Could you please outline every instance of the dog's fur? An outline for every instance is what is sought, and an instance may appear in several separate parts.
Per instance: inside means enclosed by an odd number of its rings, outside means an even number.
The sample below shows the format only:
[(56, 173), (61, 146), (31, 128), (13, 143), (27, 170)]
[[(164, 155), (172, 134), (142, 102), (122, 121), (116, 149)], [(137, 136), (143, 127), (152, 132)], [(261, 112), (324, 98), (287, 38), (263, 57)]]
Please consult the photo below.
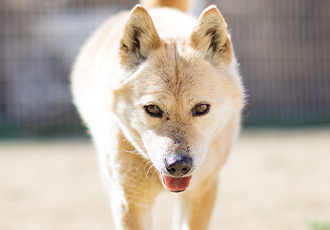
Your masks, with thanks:
[[(155, 197), (163, 190), (162, 177), (170, 174), (166, 169), (166, 159), (170, 156), (189, 156), (192, 160), (192, 168), (186, 176), (192, 175), (191, 183), (182, 195), (182, 216), (185, 229), (206, 229), (214, 204), (217, 188), (217, 173), (225, 162), (240, 126), (240, 112), (244, 103), (244, 94), (230, 37), (225, 21), (215, 6), (208, 6), (197, 20), (175, 9), (163, 8), (146, 10), (142, 5), (136, 5), (131, 12), (122, 13), (112, 18), (100, 27), (84, 46), (76, 61), (72, 76), (72, 89), (75, 103), (94, 140), (99, 158), (102, 175), (111, 192), (111, 203), (116, 229), (135, 230), (150, 229), (150, 212)], [(208, 104), (209, 111), (201, 115), (194, 114), (194, 108), (200, 104)], [(158, 117), (148, 113), (146, 109), (148, 105), (156, 105), (162, 112)]]

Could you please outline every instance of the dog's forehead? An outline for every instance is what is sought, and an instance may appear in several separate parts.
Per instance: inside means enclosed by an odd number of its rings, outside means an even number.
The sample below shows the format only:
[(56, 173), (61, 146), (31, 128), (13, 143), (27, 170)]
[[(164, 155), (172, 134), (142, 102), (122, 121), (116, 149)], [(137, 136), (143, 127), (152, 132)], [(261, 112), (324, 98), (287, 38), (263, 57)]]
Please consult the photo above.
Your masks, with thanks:
[(209, 90), (212, 90), (215, 86), (214, 78), (205, 75), (210, 75), (210, 65), (205, 63), (207, 62), (201, 58), (197, 52), (186, 43), (182, 42), (181, 43), (173, 42), (171, 43), (167, 43), (153, 55), (148, 66), (147, 75), (145, 86), (146, 93), (154, 93), (174, 96), (176, 98), (180, 98), (184, 97), (185, 99), (193, 101), (196, 96), (201, 97), (205, 94), (207, 95)]

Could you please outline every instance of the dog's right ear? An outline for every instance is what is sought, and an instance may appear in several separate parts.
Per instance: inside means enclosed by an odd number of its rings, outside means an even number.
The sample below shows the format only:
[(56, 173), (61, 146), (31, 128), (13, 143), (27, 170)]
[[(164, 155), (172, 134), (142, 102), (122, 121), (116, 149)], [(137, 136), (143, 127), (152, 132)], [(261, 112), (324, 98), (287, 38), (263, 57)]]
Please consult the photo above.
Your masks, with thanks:
[(122, 37), (120, 45), (120, 52), (121, 64), (127, 66), (131, 68), (138, 65), (148, 58), (148, 56), (152, 50), (160, 46), (161, 42), (158, 34), (155, 28), (152, 20), (149, 14), (145, 8), (141, 5), (137, 4), (132, 10), (126, 23)]

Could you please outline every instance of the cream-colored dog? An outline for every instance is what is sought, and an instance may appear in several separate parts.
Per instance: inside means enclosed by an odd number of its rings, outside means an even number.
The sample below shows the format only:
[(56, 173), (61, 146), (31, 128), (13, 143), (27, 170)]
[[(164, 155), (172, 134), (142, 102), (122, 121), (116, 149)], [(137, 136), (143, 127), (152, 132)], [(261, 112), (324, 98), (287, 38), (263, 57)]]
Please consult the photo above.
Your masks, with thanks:
[[(74, 67), (72, 78), (72, 86), (74, 101), (94, 140), (98, 153), (102, 175), (111, 192), (111, 204), (117, 230), (143, 230), (151, 228), (151, 208), (155, 198), (164, 188), (173, 192), (182, 192), (182, 229), (199, 230), (206, 229), (211, 215), (217, 190), (217, 175), (231, 149), (232, 144), (238, 133), (240, 124), (240, 112), (244, 103), (244, 94), (231, 41), (225, 21), (215, 6), (208, 6), (197, 20), (175, 9), (165, 8), (152, 9), (148, 11), (141, 5), (136, 5), (131, 12), (122, 13), (112, 18), (100, 27), (83, 48)], [(186, 1), (160, 1), (156, 2), (150, 1), (146, 4), (162, 5), (171, 4), (185, 7)]]

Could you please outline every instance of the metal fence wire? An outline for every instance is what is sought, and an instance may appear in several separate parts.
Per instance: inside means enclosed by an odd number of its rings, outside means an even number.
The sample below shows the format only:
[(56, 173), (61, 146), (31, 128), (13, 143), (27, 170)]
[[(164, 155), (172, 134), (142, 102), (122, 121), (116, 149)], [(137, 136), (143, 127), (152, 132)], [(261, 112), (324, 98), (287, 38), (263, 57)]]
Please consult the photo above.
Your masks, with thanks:
[[(234, 0), (198, 1), (193, 12), (197, 17), (207, 4), (216, 4), (224, 16), (230, 28), (234, 46), (248, 95), (248, 103), (243, 114), (245, 126), (274, 125), (302, 125), (327, 124), (330, 120), (330, 0)], [(82, 132), (81, 123), (71, 101), (71, 94), (69, 88), (69, 78), (71, 66), (81, 46), (94, 29), (110, 16), (122, 10), (131, 8), (138, 2), (130, 0), (60, 0), (45, 1), (40, 0), (0, 0), (0, 136), (48, 134)]]

